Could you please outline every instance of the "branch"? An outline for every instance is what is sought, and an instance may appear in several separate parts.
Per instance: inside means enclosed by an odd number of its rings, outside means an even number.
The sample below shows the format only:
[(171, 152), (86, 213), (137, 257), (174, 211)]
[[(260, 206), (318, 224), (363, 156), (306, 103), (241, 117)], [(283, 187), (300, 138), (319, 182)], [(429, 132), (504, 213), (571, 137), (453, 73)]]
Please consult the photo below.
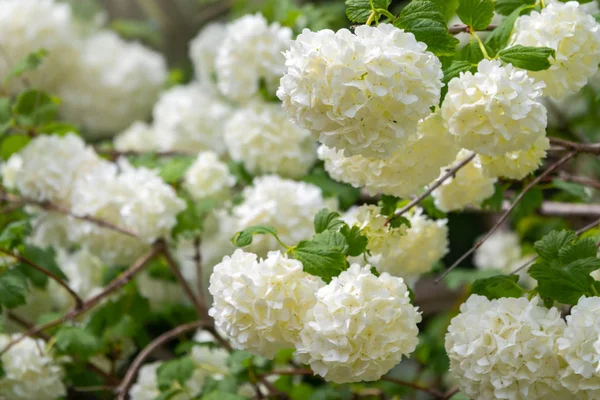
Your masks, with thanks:
[[(467, 25), (461, 24), (456, 24), (454, 25), (453, 25), (448, 28), (448, 32), (453, 35), (461, 33), (469, 33), (471, 28)], [(493, 31), (496, 27), (497, 29), (497, 25), (492, 24), (490, 25), (481, 31)]]
[(589, 177), (572, 175), (566, 172), (562, 171), (561, 172), (558, 177), (561, 179), (572, 182), (591, 187), (597, 190), (600, 190), (600, 182), (593, 179)]
[(196, 280), (196, 284), (201, 303), (206, 304), (204, 289), (204, 280), (202, 266), (202, 260), (200, 248), (201, 240), (200, 236), (196, 236), (193, 241), (194, 253), (193, 261), (195, 262), (196, 272), (197, 275)]
[(549, 137), (550, 144), (572, 150), (575, 150), (576, 152), (593, 154), (600, 155), (600, 143), (590, 144), (583, 143), (579, 143), (553, 137)]
[(96, 148), (95, 147), (95, 151), (99, 154), (107, 156), (112, 162), (120, 157), (152, 155), (159, 157), (165, 157), (188, 156), (193, 156), (197, 153), (192, 152), (170, 151), (162, 151), (153, 152), (151, 151), (147, 152), (128, 150), (129, 151), (107, 150)]
[(396, 211), (393, 216), (388, 219), (385, 224), (387, 225), (395, 218), (400, 216), (422, 201), (437, 188), (445, 182), (449, 178), (453, 176), (462, 168), (472, 161), (476, 157), (476, 153), (473, 153), (455, 165), (451, 168), (447, 170), (445, 174), (428, 187), (426, 191), (419, 196), (415, 198), (409, 203), (401, 209)]
[(141, 367), (148, 356), (157, 348), (176, 337), (182, 334), (199, 328), (205, 327), (210, 323), (207, 321), (197, 321), (182, 325), (164, 333), (156, 338), (150, 343), (138, 354), (129, 368), (121, 384), (117, 387), (115, 391), (118, 395), (118, 400), (125, 400), (128, 392), (133, 383), (138, 371)]
[(434, 281), (438, 283), (464, 260), (476, 250), (499, 228), (519, 202), (522, 200), (526, 193), (542, 180), (546, 176), (548, 175), (575, 156), (578, 152), (572, 151), (557, 161), (548, 168), (528, 184), (521, 192), (502, 215), (493, 227), (489, 230), (487, 234), (472, 247), (460, 257), (443, 273)]
[[(548, 216), (558, 216), (569, 217), (576, 216), (589, 217), (600, 216), (600, 204), (572, 203), (548, 201), (544, 201), (541, 206), (537, 211), (538, 214)], [(468, 207), (465, 211), (476, 213), (493, 213), (497, 211), (478, 209), (480, 208)], [(509, 200), (504, 200), (502, 204), (502, 210), (505, 211), (509, 209), (511, 204)]]
[(69, 287), (67, 283), (65, 282), (59, 277), (50, 271), (38, 265), (32, 261), (20, 255), (7, 251), (3, 249), (0, 249), (0, 253), (2, 253), (8, 256), (12, 257), (25, 264), (33, 268), (56, 282), (68, 292), (74, 299), (76, 303), (77, 310), (83, 306), (83, 301), (79, 295)]

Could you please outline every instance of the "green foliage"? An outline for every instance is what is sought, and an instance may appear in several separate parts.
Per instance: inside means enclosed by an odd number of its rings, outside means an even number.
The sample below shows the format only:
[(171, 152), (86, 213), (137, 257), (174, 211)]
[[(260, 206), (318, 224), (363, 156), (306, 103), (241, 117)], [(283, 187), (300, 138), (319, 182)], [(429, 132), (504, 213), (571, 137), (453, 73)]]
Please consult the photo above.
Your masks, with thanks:
[(543, 194), (541, 189), (534, 187), (526, 193), (515, 207), (512, 216), (514, 220), (518, 220), (532, 214), (541, 207), (543, 200)]
[(195, 368), (193, 360), (188, 357), (182, 357), (177, 359), (173, 359), (165, 362), (158, 367), (156, 372), (157, 378), (157, 383), (158, 387), (161, 391), (165, 391), (173, 387), (174, 382), (178, 382), (182, 387), (186, 381), (190, 379)]
[(471, 293), (486, 296), (489, 300), (505, 297), (519, 297), (526, 291), (518, 285), (518, 275), (497, 275), (487, 278), (479, 279), (474, 282), (471, 289)]
[(506, 190), (510, 184), (503, 184), (495, 183), (495, 190), (493, 195), (482, 203), (482, 207), (483, 209), (497, 212), (502, 210), (502, 204), (504, 200), (504, 196)]
[(349, 20), (356, 23), (366, 23), (372, 13), (376, 16), (381, 15), (381, 10), (387, 11), (392, 0), (346, 0), (346, 14)]
[(101, 341), (89, 331), (83, 328), (74, 326), (62, 326), (56, 333), (54, 337), (55, 341), (55, 347), (61, 354), (70, 355), (74, 355), (86, 359), (95, 354), (101, 350)]
[(547, 69), (551, 66), (549, 57), (555, 57), (555, 50), (547, 47), (529, 47), (518, 45), (498, 51), (498, 55), (502, 61), (513, 64), (516, 67), (532, 71), (539, 71)]
[(447, 213), (438, 209), (435, 205), (435, 202), (432, 196), (428, 196), (420, 202), (420, 206), (430, 218), (437, 219), (442, 219), (447, 217)]
[(315, 233), (320, 233), (326, 230), (334, 230), (340, 227), (345, 223), (340, 219), (340, 214), (334, 211), (330, 211), (326, 208), (319, 211), (316, 215), (314, 221)]
[(183, 198), (186, 202), (186, 208), (177, 215), (177, 222), (171, 232), (173, 238), (177, 240), (182, 237), (190, 239), (201, 233), (203, 228), (206, 215), (218, 205), (217, 201), (214, 199), (206, 199), (199, 202), (193, 200), (188, 196), (180, 192), (180, 198)]
[(500, 274), (500, 271), (489, 269), (477, 269), (457, 268), (449, 274), (444, 277), (443, 281), (449, 289), (453, 290), (457, 290), (466, 285), (472, 285), (475, 281), (491, 277)]
[(194, 161), (194, 157), (186, 156), (178, 156), (169, 158), (162, 162), (160, 168), (160, 177), (167, 183), (171, 184), (175, 184), (182, 180), (187, 170), (191, 165)]
[(31, 226), (29, 220), (20, 220), (9, 223), (0, 234), (0, 249), (6, 250), (10, 250), (21, 247), (25, 238), (31, 233)]
[(414, 0), (405, 7), (398, 18), (394, 21), (394, 25), (398, 27), (414, 34), (417, 40), (425, 43), (428, 47), (427, 49), (438, 56), (453, 55), (459, 42), (456, 38), (449, 34), (444, 13), (440, 9), (435, 2), (424, 0)]
[(60, 102), (58, 98), (52, 97), (46, 93), (38, 90), (30, 89), (20, 93), (17, 97), (13, 109), (13, 114), (17, 115), (17, 122), (19, 126), (36, 127), (49, 123), (55, 120), (58, 112)]
[(281, 244), (281, 242), (274, 227), (258, 225), (247, 228), (242, 231), (238, 232), (233, 236), (232, 241), (233, 244), (239, 247), (244, 247), (250, 245), (252, 242), (254, 234), (269, 234), (276, 238)]
[[(32, 262), (50, 272), (64, 281), (68, 281), (67, 277), (59, 267), (55, 260), (55, 255), (53, 250), (49, 249), (42, 249), (29, 245), (25, 245), (24, 251), (22, 255), (27, 259)], [(18, 267), (21, 273), (27, 277), (35, 287), (45, 288), (49, 278), (43, 273), (33, 268), (29, 265), (25, 263), (19, 263)]]
[(340, 232), (345, 238), (348, 246), (345, 254), (349, 256), (355, 257), (361, 255), (367, 250), (368, 238), (363, 234), (358, 226), (354, 226), (350, 228), (348, 225), (344, 224), (340, 230)]
[(4, 78), (4, 85), (13, 78), (19, 77), (23, 74), (27, 72), (32, 71), (36, 69), (41, 65), (48, 54), (45, 49), (40, 49), (36, 51), (29, 54), (23, 59), (18, 62), (13, 68)]
[(0, 145), (0, 157), (4, 160), (8, 160), (13, 154), (18, 152), (26, 146), (31, 140), (30, 136), (18, 135), (10, 136), (4, 138)]
[(534, 247), (539, 256), (547, 260), (554, 260), (558, 259), (558, 255), (561, 248), (565, 247), (577, 239), (577, 236), (575, 232), (566, 230), (554, 231), (545, 236), (539, 241), (535, 242)]
[(345, 248), (341, 248), (340, 242), (335, 247), (331, 247), (331, 236), (322, 234), (317, 235), (311, 240), (305, 240), (298, 243), (291, 251), (292, 256), (303, 264), (303, 270), (308, 273), (322, 278), (325, 282), (330, 282), (332, 278), (338, 275), (349, 267), (344, 253)]
[(16, 269), (12, 269), (6, 270), (0, 274), (0, 306), (8, 308), (14, 308), (26, 303), (26, 296), (28, 292), (28, 285), (25, 276)]
[(524, 6), (521, 6), (513, 11), (512, 13), (503, 19), (499, 26), (495, 28), (487, 38), (484, 43), (490, 57), (496, 56), (499, 51), (507, 46), (509, 40), (513, 30), (516, 19), (521, 15), (530, 10)]
[(332, 180), (321, 165), (312, 169), (308, 176), (302, 177), (302, 181), (318, 186), (322, 191), (324, 197), (337, 197), (341, 210), (345, 210), (354, 204), (360, 198), (360, 190), (349, 185)]
[(444, 73), (443, 82), (447, 84), (451, 79), (459, 77), (460, 73), (470, 71), (476, 67), (472, 62), (463, 60), (453, 60), (449, 66), (443, 70)]
[(0, 97), (0, 135), (7, 133), (12, 123), (12, 115), (10, 99), (6, 97)]
[(462, 22), (463, 22), (473, 30), (485, 30), (491, 22), (494, 15), (494, 0), (460, 0), (458, 8), (456, 12)]
[(509, 15), (521, 7), (526, 6), (534, 5), (536, 2), (536, 0), (496, 0), (495, 8), (496, 12), (502, 15)]
[(137, 39), (145, 42), (154, 47), (162, 47), (163, 43), (163, 37), (161, 36), (160, 25), (155, 21), (143, 21), (131, 19), (124, 19), (120, 18), (113, 20), (110, 24), (110, 28), (126, 39), (134, 40)]
[(591, 190), (587, 187), (583, 185), (578, 183), (565, 181), (560, 179), (554, 179), (552, 183), (555, 188), (562, 190), (579, 199), (584, 201), (588, 201), (592, 199), (592, 194)]

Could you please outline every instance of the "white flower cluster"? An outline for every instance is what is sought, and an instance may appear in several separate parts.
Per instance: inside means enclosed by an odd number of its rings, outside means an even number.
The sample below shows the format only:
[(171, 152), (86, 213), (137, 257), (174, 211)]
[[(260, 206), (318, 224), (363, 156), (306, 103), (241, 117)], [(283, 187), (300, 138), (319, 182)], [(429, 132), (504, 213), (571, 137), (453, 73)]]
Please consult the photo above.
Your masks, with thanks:
[[(3, 0), (0, 7), (0, 49), (2, 49), (0, 59), (0, 79), (4, 79), (26, 56), (44, 48), (48, 53), (41, 66), (34, 72), (27, 73), (23, 76), (31, 83), (46, 90), (54, 90), (61, 80), (72, 70), (71, 65), (76, 53), (73, 37), (75, 33), (70, 7), (52, 0)], [(15, 91), (21, 89), (20, 84), (10, 86)]]
[(489, 177), (502, 177), (510, 179), (520, 180), (536, 170), (540, 165), (542, 161), (546, 156), (546, 152), (550, 147), (549, 139), (545, 136), (538, 138), (528, 150), (523, 150), (510, 152), (500, 156), (491, 156), (479, 155), (478, 157), (483, 169), (484, 174)]
[(272, 359), (279, 349), (286, 348), (293, 348), (298, 335), (305, 324), (304, 315), (316, 303), (315, 292), (324, 285), (321, 279), (304, 272), (302, 264), (298, 260), (289, 259), (278, 251), (269, 253), (265, 259), (257, 260), (256, 254), (247, 253), (239, 249), (230, 257), (225, 257), (221, 263), (215, 266), (211, 276), (209, 290), (214, 300), (209, 313), (215, 320), (216, 326), (226, 334), (236, 348), (246, 350)]
[(123, 152), (131, 151), (140, 152), (151, 152), (157, 150), (158, 147), (156, 135), (152, 126), (146, 122), (136, 121), (124, 131), (120, 133), (114, 138), (113, 142), (115, 150)]
[(460, 390), (470, 398), (477, 400), (493, 400), (497, 399), (518, 400), (534, 400), (538, 399), (557, 400), (571, 398), (568, 392), (560, 384), (561, 361), (556, 352), (556, 341), (564, 332), (566, 325), (557, 308), (548, 309), (538, 304), (539, 298), (535, 298), (530, 301), (525, 298), (503, 298), (491, 301), (482, 296), (472, 295), (460, 308), (460, 313), (452, 320), (445, 338), (445, 347), (450, 359), (450, 370), (457, 377)]
[(102, 31), (93, 35), (82, 43), (79, 57), (73, 61), (77, 70), (68, 75), (56, 93), (61, 99), (61, 116), (70, 122), (80, 124), (91, 136), (110, 136), (128, 127), (133, 121), (142, 120), (149, 116), (151, 110), (167, 77), (166, 62), (161, 55), (139, 44), (124, 41), (115, 33), (108, 31)]
[(225, 37), (227, 30), (225, 25), (221, 23), (209, 23), (199, 31), (189, 44), (189, 56), (193, 65), (196, 79), (203, 84), (207, 84), (216, 79), (217, 75), (215, 67), (215, 60), (219, 49)]
[[(67, 278), (69, 287), (84, 300), (88, 299), (93, 296), (99, 293), (102, 289), (104, 266), (100, 259), (86, 250), (79, 250), (71, 253), (63, 249), (58, 249), (56, 256), (56, 261), (60, 268)], [(61, 309), (66, 309), (73, 304), (73, 298), (61, 287), (54, 280), (49, 280), (49, 286), (48, 290), (55, 299), (55, 301)]]
[(348, 183), (356, 187), (364, 186), (368, 193), (372, 195), (380, 193), (402, 197), (408, 197), (414, 194), (422, 187), (434, 180), (439, 174), (440, 169), (454, 160), (459, 150), (455, 144), (454, 137), (448, 134), (447, 127), (439, 112), (437, 112), (418, 122), (417, 134), (410, 136), (406, 144), (395, 150), (389, 158), (381, 159), (356, 155), (345, 158), (343, 150), (337, 150), (323, 145), (318, 148), (319, 158), (325, 162), (325, 168), (331, 177), (336, 180)]
[[(55, 399), (66, 395), (66, 389), (62, 381), (64, 373), (58, 361), (53, 358), (52, 354), (48, 351), (46, 343), (41, 339), (35, 339), (27, 337), (13, 346), (6, 352), (0, 356), (2, 362), (3, 374), (0, 378), (0, 395), (8, 400), (18, 400)], [(0, 335), (0, 348), (4, 348), (10, 341), (16, 338), (16, 336), (6, 335)]]
[[(458, 170), (453, 177), (448, 178), (437, 188), (432, 192), (435, 202), (436, 207), (443, 211), (449, 211), (460, 210), (468, 206), (479, 207), (483, 201), (493, 195), (495, 190), (494, 185), (497, 179), (494, 177), (487, 177), (484, 173), (480, 160), (476, 157), (465, 166)], [(459, 153), (453, 166), (457, 164), (465, 159), (469, 156), (470, 152), (463, 149)], [(441, 170), (440, 178), (451, 166), (451, 165)]]
[(462, 147), (489, 156), (501, 156), (508, 152), (529, 149), (540, 136), (544, 136), (547, 123), (546, 109), (540, 101), (544, 84), (540, 82), (535, 83), (525, 70), (515, 69), (512, 65), (502, 66), (499, 60), (483, 60), (478, 65), (478, 71), (474, 74), (470, 72), (462, 72), (458, 78), (453, 78), (448, 85), (448, 91), (441, 108), (443, 117), (447, 122), (450, 134), (455, 135), (458, 144)]
[(209, 151), (199, 153), (195, 161), (188, 169), (185, 174), (183, 185), (193, 198), (198, 201), (209, 198), (216, 199), (223, 199), (228, 197), (231, 188), (235, 185), (236, 181), (235, 177), (230, 173), (226, 164), (220, 161), (217, 154)]
[(519, 17), (515, 23), (512, 35), (511, 44), (516, 45), (542, 47), (550, 47), (556, 51), (555, 57), (550, 59), (552, 66), (546, 70), (528, 73), (534, 78), (545, 83), (544, 94), (558, 100), (569, 94), (577, 92), (587, 83), (589, 78), (597, 72), (600, 61), (600, 26), (593, 16), (589, 15), (575, 0), (564, 3), (553, 0), (548, 0), (546, 7), (539, 12), (534, 10), (531, 14)]
[(261, 82), (265, 84), (267, 89), (270, 93), (274, 92), (285, 69), (285, 62), (282, 52), (288, 48), (292, 35), (292, 29), (285, 27), (281, 27), (278, 23), (268, 24), (264, 16), (257, 14), (244, 16), (227, 25), (225, 36), (217, 52), (215, 60), (215, 69), (218, 79), (218, 88), (224, 96), (232, 100), (241, 102), (246, 101), (258, 94)]
[(280, 104), (255, 101), (236, 111), (226, 125), (224, 138), (228, 152), (232, 159), (243, 162), (246, 169), (253, 174), (262, 174), (275, 173), (285, 177), (300, 177), (306, 174), (316, 159), (316, 147), (309, 131), (301, 128), (290, 121)]
[(277, 94), (294, 121), (300, 126), (310, 130), (328, 147), (344, 150), (346, 156), (359, 155), (383, 158), (388, 157), (415, 132), (419, 120), (429, 115), (431, 107), (439, 102), (443, 76), (440, 61), (431, 53), (426, 51), (426, 45), (416, 41), (414, 35), (387, 24), (380, 24), (376, 27), (358, 26), (354, 34), (345, 29), (335, 32), (328, 30), (313, 32), (305, 29), (291, 44), (291, 49), (285, 52), (287, 71), (283, 77)]

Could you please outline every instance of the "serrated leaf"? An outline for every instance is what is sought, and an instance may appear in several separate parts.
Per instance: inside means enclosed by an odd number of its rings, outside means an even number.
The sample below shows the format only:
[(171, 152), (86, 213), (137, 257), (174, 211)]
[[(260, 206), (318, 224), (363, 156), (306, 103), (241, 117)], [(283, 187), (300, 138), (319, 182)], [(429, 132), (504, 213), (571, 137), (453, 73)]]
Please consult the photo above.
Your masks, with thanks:
[(503, 19), (499, 26), (495, 28), (487, 38), (484, 43), (490, 57), (495, 57), (500, 50), (506, 47), (512, 33), (516, 19), (519, 17), (521, 12), (525, 10), (525, 6), (522, 6), (513, 11), (510, 15)]
[(445, 17), (446, 21), (448, 21), (454, 16), (459, 5), (459, 0), (429, 0), (436, 4), (439, 10)]
[(458, 51), (455, 57), (455, 60), (467, 61), (471, 62), (472, 66), (476, 67), (479, 62), (484, 59), (483, 53), (478, 43), (475, 39), (471, 38), (467, 44)]
[(303, 270), (308, 273), (315, 276), (321, 277), (325, 282), (329, 283), (333, 277), (337, 276), (348, 267), (348, 265), (344, 254), (336, 248), (332, 248), (322, 243), (304, 240), (300, 242), (292, 251), (292, 256), (303, 264)]
[(562, 180), (558, 179), (554, 179), (552, 183), (553, 186), (579, 198), (584, 201), (589, 201), (592, 197), (592, 192), (586, 186), (573, 182), (569, 182)]
[(343, 254), (347, 254), (348, 248), (348, 244), (345, 237), (342, 233), (333, 231), (326, 231), (316, 234), (312, 239), (313, 243), (318, 243), (340, 252)]
[(368, 19), (372, 12), (373, 12), (377, 9), (382, 9), (387, 10), (392, 0), (346, 0), (346, 14), (349, 20), (356, 23), (365, 23)]
[(536, 0), (496, 0), (495, 8), (496, 12), (502, 15), (509, 15), (516, 10), (521, 7), (535, 4)]
[(64, 326), (59, 328), (55, 336), (55, 347), (60, 353), (68, 355), (76, 355), (84, 359), (86, 359), (100, 351), (101, 347), (101, 341), (89, 331), (80, 327), (70, 326)]
[(26, 303), (26, 296), (28, 292), (28, 285), (25, 277), (15, 269), (11, 269), (3, 272), (0, 276), (0, 306), (12, 308), (22, 305)]
[(580, 239), (576, 241), (570, 243), (560, 248), (558, 252), (558, 257), (559, 261), (563, 264), (568, 264), (579, 259), (592, 258), (596, 257), (598, 250), (596, 240), (589, 238), (587, 239)]
[(247, 228), (242, 231), (236, 233), (232, 239), (233, 244), (239, 247), (244, 247), (250, 245), (252, 242), (254, 234), (269, 234), (273, 236), (279, 240), (276, 231), (274, 227), (258, 225)]
[(327, 230), (336, 230), (345, 223), (340, 219), (340, 214), (337, 212), (325, 208), (320, 210), (315, 216), (314, 221), (315, 233), (320, 233)]
[(14, 135), (12, 136), (8, 136), (3, 139), (0, 148), (0, 156), (3, 160), (7, 160), (14, 154), (18, 152), (24, 148), (31, 140), (30, 136), (20, 135)]
[(405, 226), (409, 228), (413, 227), (409, 219), (403, 216), (394, 216), (390, 221), (390, 227), (394, 229), (401, 228), (399, 227)]
[(41, 65), (48, 54), (46, 50), (43, 48), (29, 54), (23, 59), (17, 62), (17, 63), (10, 72), (9, 74), (4, 77), (4, 83), (8, 82), (12, 78), (21, 76), (23, 73), (37, 69)]
[(4, 250), (11, 250), (18, 246), (22, 245), (24, 240), (31, 232), (31, 226), (29, 220), (21, 220), (9, 223), (0, 234), (0, 248)]
[(162, 392), (171, 388), (174, 382), (178, 382), (182, 387), (187, 380), (191, 377), (195, 368), (193, 360), (188, 357), (182, 357), (182, 358), (170, 360), (160, 365), (156, 370), (157, 380), (157, 385)]
[(539, 71), (548, 69), (551, 65), (549, 58), (551, 57), (555, 57), (555, 50), (547, 47), (533, 47), (517, 45), (499, 51), (498, 54), (502, 61), (513, 64), (513, 66), (531, 71)]
[(470, 27), (475, 30), (485, 30), (491, 22), (494, 15), (494, 0), (460, 0), (458, 8), (456, 12), (461, 21)]
[(519, 297), (526, 291), (517, 284), (519, 277), (518, 275), (497, 275), (495, 276), (476, 280), (471, 287), (471, 293), (486, 296), (489, 300), (507, 297)]
[(360, 228), (357, 226), (353, 226), (351, 229), (348, 225), (344, 225), (340, 231), (344, 236), (348, 244), (348, 249), (346, 253), (349, 256), (355, 257), (361, 255), (367, 250), (368, 240), (367, 236), (363, 235)]
[(444, 72), (443, 83), (447, 83), (454, 78), (458, 78), (461, 72), (465, 72), (470, 70), (473, 68), (473, 64), (469, 61), (453, 60), (449, 66), (442, 71)]
[(575, 232), (567, 230), (560, 231), (553, 231), (546, 235), (541, 239), (534, 243), (534, 248), (540, 257), (549, 262), (554, 262), (558, 259), (559, 253), (561, 248), (576, 240), (577, 236)]
[(428, 216), (434, 219), (442, 219), (447, 217), (447, 213), (438, 209), (435, 205), (435, 202), (432, 196), (428, 196), (420, 202), (420, 205)]

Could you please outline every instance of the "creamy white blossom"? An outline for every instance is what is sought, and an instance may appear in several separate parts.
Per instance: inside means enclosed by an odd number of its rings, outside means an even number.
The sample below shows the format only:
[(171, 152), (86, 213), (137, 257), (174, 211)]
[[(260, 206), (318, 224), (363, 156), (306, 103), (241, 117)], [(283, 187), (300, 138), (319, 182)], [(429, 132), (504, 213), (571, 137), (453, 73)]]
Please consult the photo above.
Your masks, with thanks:
[(549, 309), (539, 305), (539, 298), (535, 297), (530, 301), (525, 298), (502, 298), (491, 301), (480, 295), (471, 295), (467, 301), (461, 305), (459, 314), (452, 319), (445, 338), (445, 347), (450, 359), (450, 371), (457, 377), (460, 391), (473, 400), (493, 400), (497, 399), (518, 400), (534, 400), (538, 399), (557, 400), (570, 398), (557, 379), (561, 370), (561, 362), (556, 352), (556, 341), (562, 335), (565, 328), (565, 323), (556, 307)]
[(158, 368), (162, 363), (160, 360), (152, 363), (148, 363), (142, 366), (139, 370), (135, 384), (130, 388), (129, 395), (132, 400), (154, 400), (160, 395), (160, 391), (158, 387), (158, 382), (156, 373)]
[(275, 92), (278, 83), (285, 70), (285, 60), (281, 52), (288, 49), (292, 34), (292, 30), (277, 23), (268, 24), (266, 19), (260, 14), (243, 16), (227, 25), (225, 37), (218, 50), (215, 60), (215, 68), (218, 79), (218, 87), (222, 94), (233, 101), (246, 101), (258, 94), (262, 80), (266, 86), (268, 92)]
[[(103, 289), (104, 265), (100, 259), (86, 250), (80, 250), (73, 252), (69, 252), (64, 249), (58, 249), (56, 256), (56, 261), (61, 270), (67, 278), (69, 287), (84, 300), (85, 300), (97, 294)], [(49, 279), (49, 290), (56, 302), (60, 307), (65, 309), (73, 305), (74, 300), (71, 295), (54, 281)]]
[(299, 127), (288, 119), (287, 115), (280, 104), (260, 101), (254, 101), (235, 112), (225, 126), (225, 142), (228, 152), (232, 159), (242, 162), (248, 171), (253, 174), (262, 174), (275, 173), (285, 177), (300, 177), (306, 174), (316, 159), (316, 145), (308, 130)]
[(377, 380), (407, 356), (414, 351), (418, 342), (418, 331), (417, 324), (422, 320), (417, 308), (410, 303), (408, 290), (402, 279), (384, 273), (377, 277), (370, 272), (370, 266), (361, 267), (357, 264), (353, 264), (330, 283), (316, 292), (317, 302), (307, 313), (304, 328), (300, 334), (300, 340), (296, 346), (299, 359), (304, 363), (309, 364), (313, 371), (328, 381), (339, 383)]
[(193, 65), (196, 79), (203, 84), (212, 82), (216, 77), (217, 72), (215, 68), (215, 60), (217, 53), (225, 38), (226, 32), (226, 25), (221, 23), (210, 23), (203, 27), (193, 39), (189, 42), (189, 56)]
[(61, 100), (60, 113), (65, 120), (82, 126), (86, 134), (95, 137), (112, 136), (125, 129), (135, 121), (147, 119), (167, 76), (166, 63), (162, 55), (137, 43), (123, 41), (115, 32), (101, 31), (85, 40), (80, 51), (80, 56), (72, 61), (77, 69), (67, 77), (61, 85), (57, 93)]
[(132, 151), (137, 152), (149, 152), (156, 151), (158, 147), (156, 136), (153, 126), (143, 121), (136, 121), (129, 127), (115, 137), (113, 141), (115, 149), (122, 152)]
[(154, 127), (157, 142), (160, 149), (166, 151), (176, 151), (194, 153), (201, 151), (210, 150), (220, 154), (224, 149), (223, 137), (224, 129), (224, 124), (231, 112), (231, 107), (223, 101), (211, 87), (194, 83), (183, 86), (177, 86), (162, 94), (153, 109)]
[[(0, 57), (0, 78), (4, 79), (17, 65), (31, 53), (44, 49), (48, 52), (42, 63), (35, 71), (27, 72), (23, 75), (31, 85), (46, 90), (55, 90), (63, 78), (69, 74), (72, 69), (72, 61), (76, 55), (76, 46), (77, 42), (70, 6), (53, 0), (3, 0), (0, 7), (0, 47), (2, 51)], [(8, 84), (12, 91), (16, 92), (22, 89), (23, 85), (18, 84), (18, 77)]]
[[(8, 400), (53, 400), (66, 395), (66, 389), (62, 381), (64, 373), (59, 363), (49, 351), (44, 340), (26, 337), (0, 356), (4, 373), (0, 380), (0, 394)], [(0, 348), (4, 348), (10, 341), (16, 339), (17, 335), (0, 335)]]
[(547, 0), (546, 7), (539, 11), (533, 11), (528, 15), (523, 15), (516, 20), (511, 39), (512, 45), (517, 45), (539, 47), (550, 47), (556, 51), (554, 58), (550, 58), (551, 67), (546, 70), (530, 72), (529, 75), (539, 81), (543, 81), (546, 85), (543, 93), (558, 100), (571, 93), (577, 92), (587, 83), (589, 78), (597, 72), (600, 61), (600, 26), (593, 16), (589, 15), (575, 0), (564, 3), (553, 0)]
[(231, 188), (235, 185), (236, 181), (235, 177), (230, 173), (226, 164), (220, 161), (217, 154), (210, 151), (200, 153), (194, 162), (185, 173), (183, 185), (194, 199), (199, 200), (209, 198), (218, 199), (222, 199), (227, 197)]
[(215, 324), (227, 335), (234, 347), (267, 357), (272, 359), (281, 348), (293, 348), (299, 333), (305, 324), (304, 315), (316, 303), (315, 292), (324, 285), (320, 278), (304, 273), (302, 264), (278, 252), (269, 252), (267, 258), (258, 260), (256, 254), (246, 253), (238, 248), (231, 257), (226, 256), (221, 263), (215, 266), (211, 276), (209, 290), (214, 300), (209, 313), (215, 320)]
[(533, 80), (526, 71), (515, 68), (510, 64), (502, 66), (500, 60), (482, 60), (478, 65), (478, 71), (474, 74), (470, 72), (461, 72), (460, 76), (451, 80), (448, 85), (448, 91), (441, 108), (443, 117), (447, 122), (450, 133), (455, 136), (458, 144), (462, 147), (488, 156), (499, 156), (509, 152), (529, 149), (540, 136), (544, 136), (547, 123), (547, 114), (545, 108), (540, 101), (544, 84)]
[(318, 148), (319, 158), (325, 162), (325, 168), (332, 178), (358, 187), (364, 186), (369, 194), (374, 195), (380, 193), (402, 197), (409, 197), (438, 176), (440, 168), (452, 162), (455, 158), (458, 152), (453, 135), (449, 134), (445, 123), (437, 111), (419, 122), (416, 135), (411, 135), (406, 144), (398, 148), (389, 158), (381, 159), (356, 155), (349, 157), (344, 156), (343, 150), (337, 150), (323, 145)]
[(528, 150), (524, 150), (509, 152), (503, 155), (493, 157), (482, 155), (478, 156), (482, 166), (485, 175), (491, 177), (504, 177), (510, 179), (520, 180), (536, 170), (541, 165), (542, 161), (546, 156), (546, 152), (550, 147), (549, 139), (545, 136), (538, 138)]
[[(481, 163), (477, 157), (466, 165), (459, 169), (454, 176), (447, 179), (437, 188), (432, 193), (436, 207), (443, 211), (449, 211), (460, 210), (468, 206), (479, 207), (484, 200), (492, 196), (495, 190), (494, 185), (497, 179), (494, 177), (485, 177)], [(459, 153), (454, 163), (441, 170), (440, 178), (444, 175), (447, 169), (457, 164), (465, 159), (469, 156), (470, 152), (463, 149)]]
[(70, 233), (70, 228), (73, 217), (65, 215), (60, 213), (43, 211), (36, 208), (31, 210), (32, 217), (31, 221), (32, 231), (31, 235), (27, 238), (27, 242), (32, 245), (42, 248), (51, 248), (55, 249), (66, 248), (71, 244)]
[(522, 253), (519, 236), (512, 232), (504, 231), (499, 230), (493, 233), (475, 252), (473, 258), (473, 262), (476, 267), (482, 269), (495, 269), (507, 274), (512, 272), (515, 264), (521, 259)]
[(351, 226), (356, 226), (360, 228), (362, 234), (366, 235), (368, 239), (367, 249), (372, 253), (378, 254), (385, 251), (388, 247), (396, 245), (398, 240), (406, 233), (406, 226), (402, 225), (397, 228), (393, 228), (387, 222), (389, 218), (381, 213), (381, 207), (374, 205), (364, 205), (349, 209), (343, 216), (344, 221)]
[(577, 304), (571, 310), (570, 315), (566, 316), (567, 326), (562, 337), (557, 340), (559, 355), (564, 358), (567, 364), (560, 377), (562, 383), (577, 399), (590, 400), (597, 399), (600, 392), (600, 297), (580, 297)]
[(291, 43), (291, 49), (285, 52), (287, 71), (283, 77), (277, 94), (294, 121), (300, 126), (310, 130), (325, 146), (342, 150), (347, 157), (358, 154), (369, 157), (387, 158), (416, 131), (418, 121), (430, 114), (430, 108), (439, 102), (443, 75), (439, 59), (426, 50), (427, 46), (417, 41), (412, 33), (408, 33), (389, 24), (380, 24), (376, 27), (362, 25), (356, 28), (354, 34), (345, 28), (336, 32), (329, 30), (313, 32), (306, 29)]

